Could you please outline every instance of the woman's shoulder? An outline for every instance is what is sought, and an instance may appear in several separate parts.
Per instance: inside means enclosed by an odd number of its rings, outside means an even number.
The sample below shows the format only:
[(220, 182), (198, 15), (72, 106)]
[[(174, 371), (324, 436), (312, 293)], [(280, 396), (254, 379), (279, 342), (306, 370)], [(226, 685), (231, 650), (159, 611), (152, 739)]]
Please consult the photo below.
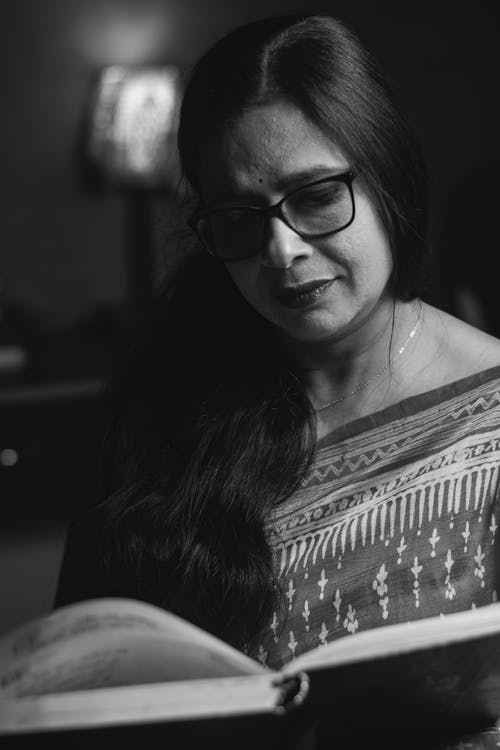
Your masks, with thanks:
[(457, 318), (444, 311), (429, 305), (424, 305), (424, 316), (428, 351), (434, 364), (433, 370), (437, 385), (462, 379), (485, 371), (500, 366), (500, 340), (484, 331), (478, 329), (464, 321)]

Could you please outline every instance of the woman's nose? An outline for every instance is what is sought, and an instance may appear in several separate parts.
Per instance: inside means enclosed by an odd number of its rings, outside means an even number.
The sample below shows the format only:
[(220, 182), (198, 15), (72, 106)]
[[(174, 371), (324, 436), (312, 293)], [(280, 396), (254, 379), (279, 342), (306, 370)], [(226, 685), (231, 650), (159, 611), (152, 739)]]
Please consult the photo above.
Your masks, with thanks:
[(263, 244), (262, 253), (262, 262), (264, 266), (275, 268), (287, 268), (291, 266), (295, 260), (301, 257), (305, 258), (310, 256), (313, 250), (310, 244), (293, 230), (285, 224), (283, 220), (278, 217), (271, 217), (267, 224), (267, 229)]

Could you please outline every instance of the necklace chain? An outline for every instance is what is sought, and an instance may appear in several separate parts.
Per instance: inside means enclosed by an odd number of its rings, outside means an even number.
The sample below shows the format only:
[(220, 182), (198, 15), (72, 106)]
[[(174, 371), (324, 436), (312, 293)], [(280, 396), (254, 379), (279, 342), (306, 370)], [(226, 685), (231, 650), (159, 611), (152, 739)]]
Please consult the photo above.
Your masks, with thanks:
[(422, 317), (422, 305), (420, 304), (419, 312), (417, 320), (404, 343), (402, 345), (389, 361), (377, 372), (366, 381), (359, 385), (353, 390), (346, 393), (342, 394), (333, 400), (326, 403), (315, 409), (317, 413), (340, 402), (354, 395), (365, 388), (378, 379), (388, 371), (392, 369), (397, 359), (403, 354), (410, 342), (414, 337), (419, 327)]

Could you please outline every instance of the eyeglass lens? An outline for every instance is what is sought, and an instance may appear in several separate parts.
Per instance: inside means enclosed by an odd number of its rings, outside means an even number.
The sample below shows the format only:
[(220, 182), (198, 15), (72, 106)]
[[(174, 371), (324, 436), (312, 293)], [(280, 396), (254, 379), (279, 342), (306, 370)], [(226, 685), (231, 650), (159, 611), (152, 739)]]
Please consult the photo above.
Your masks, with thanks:
[[(287, 225), (299, 234), (308, 238), (338, 232), (352, 222), (354, 207), (350, 186), (344, 182), (333, 179), (306, 186), (298, 190), (282, 201), (279, 208), (274, 212), (280, 215)], [(265, 210), (248, 207), (229, 207), (210, 213), (199, 222), (198, 228), (206, 243), (216, 256), (224, 260), (237, 260), (257, 254), (261, 249), (265, 236), (268, 219)]]

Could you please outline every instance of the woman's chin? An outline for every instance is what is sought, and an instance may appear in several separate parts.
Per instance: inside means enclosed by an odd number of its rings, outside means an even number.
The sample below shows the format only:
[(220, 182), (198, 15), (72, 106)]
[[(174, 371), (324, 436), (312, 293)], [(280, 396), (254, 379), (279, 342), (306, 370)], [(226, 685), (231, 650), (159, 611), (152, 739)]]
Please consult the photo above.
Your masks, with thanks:
[(344, 321), (336, 320), (307, 319), (302, 321), (298, 324), (296, 323), (292, 326), (278, 325), (279, 334), (291, 343), (294, 342), (315, 345), (326, 344), (342, 338), (345, 334), (346, 330), (346, 326)]
[[(366, 299), (355, 305), (312, 307), (297, 314), (275, 315), (273, 322), (281, 336), (291, 342), (314, 345), (330, 345), (340, 341), (366, 327), (368, 336), (382, 310), (381, 299), (377, 300)], [(391, 311), (392, 303), (388, 297)], [(383, 313), (385, 322), (387, 313)]]

